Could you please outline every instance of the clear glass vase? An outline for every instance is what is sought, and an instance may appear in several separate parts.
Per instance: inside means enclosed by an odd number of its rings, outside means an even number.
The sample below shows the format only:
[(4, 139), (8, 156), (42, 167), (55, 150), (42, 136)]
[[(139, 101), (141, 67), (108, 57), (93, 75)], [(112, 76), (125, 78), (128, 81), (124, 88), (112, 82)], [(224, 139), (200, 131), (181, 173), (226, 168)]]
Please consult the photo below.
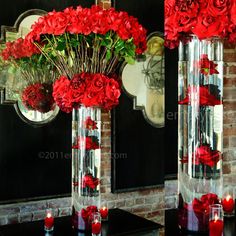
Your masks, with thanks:
[(81, 106), (80, 108), (73, 110), (72, 119), (72, 221), (74, 228), (81, 231), (91, 231), (91, 221), (94, 213), (97, 212), (100, 207), (100, 179), (101, 151), (100, 147), (101, 139), (101, 109), (99, 108)]
[(207, 232), (209, 223), (209, 206), (214, 203), (217, 204), (222, 195), (222, 190), (223, 180), (222, 176), (223, 128), (223, 106), (222, 102), (223, 92), (223, 45), (221, 40), (217, 38), (211, 38), (200, 41), (196, 36), (190, 36), (185, 41), (180, 43), (179, 50), (178, 92), (178, 111), (179, 115), (178, 126), (178, 182), (179, 198), (178, 215), (179, 227), (184, 230), (196, 232)]

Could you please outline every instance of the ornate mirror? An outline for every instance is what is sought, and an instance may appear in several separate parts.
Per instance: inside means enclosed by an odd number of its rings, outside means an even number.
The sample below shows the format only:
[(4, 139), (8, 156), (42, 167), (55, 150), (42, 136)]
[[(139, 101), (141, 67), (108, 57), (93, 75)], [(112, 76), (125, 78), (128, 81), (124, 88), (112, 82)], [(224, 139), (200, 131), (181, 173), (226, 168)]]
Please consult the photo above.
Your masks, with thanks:
[(165, 90), (164, 83), (165, 85), (164, 50), (164, 43), (163, 34), (159, 32), (154, 32), (148, 36), (147, 41), (147, 49), (143, 58), (138, 58), (133, 65), (124, 64), (121, 72), (123, 88), (128, 95), (133, 98), (134, 108), (136, 110), (142, 110), (144, 116), (147, 122), (153, 126), (157, 128), (164, 127), (165, 122), (164, 119), (165, 112), (164, 108), (165, 104)]
[[(6, 105), (10, 104), (14, 105), (16, 111), (20, 118), (25, 122), (31, 125), (36, 126), (41, 126), (50, 122), (58, 115), (59, 109), (56, 105), (53, 110), (45, 113), (42, 113), (38, 111), (30, 110), (26, 109), (22, 103), (19, 93), (19, 90), (15, 89), (20, 87), (22, 82), (20, 74), (17, 70), (12, 71), (10, 66), (4, 61), (0, 58), (0, 96), (0, 104)], [(21, 14), (16, 21), (13, 27), (7, 26), (1, 26), (1, 32), (0, 49), (3, 49), (5, 47), (5, 43), (9, 41), (13, 41), (21, 36), (23, 38), (30, 30), (31, 26), (38, 18), (46, 13), (44, 10), (36, 9), (31, 9)]]

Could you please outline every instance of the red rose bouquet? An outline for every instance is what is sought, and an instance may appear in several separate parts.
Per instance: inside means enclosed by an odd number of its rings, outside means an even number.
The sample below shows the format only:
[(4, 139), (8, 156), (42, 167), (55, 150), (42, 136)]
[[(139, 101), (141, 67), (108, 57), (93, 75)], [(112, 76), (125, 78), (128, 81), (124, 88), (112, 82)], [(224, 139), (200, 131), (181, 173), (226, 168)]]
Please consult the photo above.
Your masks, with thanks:
[(118, 99), (120, 95), (120, 87), (114, 74), (119, 64), (123, 61), (133, 64), (136, 54), (141, 54), (146, 48), (146, 30), (138, 23), (137, 19), (129, 15), (125, 12), (117, 12), (113, 8), (107, 9), (103, 9), (97, 5), (90, 8), (83, 8), (79, 5), (76, 9), (70, 7), (58, 12), (53, 11), (42, 17), (32, 26), (32, 31), (25, 37), (29, 42), (33, 42), (42, 52), (55, 66), (58, 70), (61, 76), (54, 86), (54, 90), (53, 95), (58, 105), (63, 111), (70, 112), (72, 109), (81, 105), (90, 106), (99, 106), (108, 110), (118, 104)]
[[(55, 104), (54, 100), (52, 96), (52, 85), (55, 78), (56, 74), (53, 69), (53, 65), (48, 63), (42, 55), (36, 46), (22, 38), (20, 38), (12, 42), (7, 42), (5, 49), (2, 50), (0, 54), (3, 60), (7, 62), (15, 71), (19, 71), (20, 75), (19, 79), (21, 80), (20, 87), (12, 88), (15, 91), (19, 91), (20, 98), (27, 109), (32, 110), (36, 110), (40, 112), (45, 113), (55, 108)], [(19, 86), (18, 82), (15, 86)]]
[(200, 39), (205, 39), (210, 37), (217, 36), (223, 38), (227, 38), (231, 42), (236, 42), (236, 4), (235, 0), (223, 0), (219, 1), (211, 0), (165, 0), (165, 42), (168, 47), (173, 48), (178, 46), (179, 40), (190, 34), (194, 34)]

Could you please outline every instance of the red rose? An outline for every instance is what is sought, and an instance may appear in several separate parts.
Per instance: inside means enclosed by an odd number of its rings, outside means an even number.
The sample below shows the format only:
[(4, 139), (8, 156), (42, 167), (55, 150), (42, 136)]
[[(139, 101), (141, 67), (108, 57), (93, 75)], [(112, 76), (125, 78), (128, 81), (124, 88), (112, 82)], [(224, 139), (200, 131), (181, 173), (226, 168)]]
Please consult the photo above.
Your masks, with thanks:
[[(222, 101), (217, 99), (214, 95), (211, 94), (208, 88), (208, 85), (204, 85), (206, 86), (199, 86), (201, 87), (193, 86), (189, 86), (187, 90), (186, 97), (182, 100), (177, 103), (181, 105), (186, 105), (190, 104), (194, 102), (198, 102), (200, 106), (213, 106), (222, 104)], [(198, 96), (197, 94), (199, 94), (199, 98)]]
[(70, 81), (66, 76), (62, 76), (57, 80), (55, 82), (53, 88), (53, 95), (54, 99), (61, 110), (68, 113), (72, 111), (73, 107), (73, 105), (71, 101), (72, 100), (71, 97), (72, 96), (70, 92)]
[(230, 19), (235, 28), (236, 22), (236, 1), (232, 1), (231, 5), (230, 14)]
[(99, 92), (104, 89), (104, 88), (106, 85), (106, 81), (107, 77), (105, 75), (98, 73), (96, 74), (94, 74), (93, 79), (92, 79), (90, 87), (91, 91), (95, 92)]
[(205, 75), (211, 74), (209, 75), (215, 74), (219, 74), (219, 72), (215, 69), (217, 66), (217, 64), (213, 62), (215, 61), (210, 61), (207, 54), (203, 54), (202, 56), (201, 54), (200, 65), (200, 69), (201, 67), (200, 72)]
[(55, 12), (49, 12), (46, 18), (45, 19), (45, 29), (50, 35), (50, 33), (56, 35), (60, 35), (66, 32), (66, 29), (68, 25), (69, 21), (66, 14), (63, 12), (57, 12), (53, 11)]
[(120, 87), (119, 83), (115, 80), (113, 79), (109, 79), (107, 85), (106, 84), (105, 95), (106, 95), (104, 99), (104, 109), (110, 110), (113, 107), (119, 103), (118, 98), (119, 98), (121, 93), (120, 91)]
[(205, 9), (201, 11), (198, 16), (196, 25), (195, 26), (192, 30), (193, 33), (196, 34), (199, 39), (202, 39), (215, 36), (221, 36), (224, 32), (226, 28), (228, 20), (227, 16), (223, 15), (224, 16), (213, 16), (206, 10), (208, 9)]
[(85, 120), (85, 124), (84, 124), (86, 129), (90, 129), (93, 130), (98, 129), (97, 125), (97, 121), (96, 123), (95, 121), (90, 118), (92, 117), (87, 117), (86, 122)]
[(230, 1), (232, 0), (208, 0), (208, 4), (207, 9), (209, 11), (209, 15), (210, 14), (214, 17), (225, 15), (227, 14), (229, 6), (230, 6)]
[(79, 137), (76, 144), (72, 146), (72, 148), (77, 149), (81, 149), (82, 147), (86, 149), (87, 150), (92, 150), (99, 149), (99, 143), (98, 139), (94, 136), (86, 136), (88, 137), (83, 138), (85, 137)]
[(195, 164), (201, 163), (202, 164), (207, 165), (211, 167), (214, 167), (221, 158), (221, 153), (219, 151), (215, 150), (211, 150), (210, 146), (208, 145), (202, 145), (196, 149), (195, 155), (195, 159), (196, 163)]
[(175, 2), (177, 1), (173, 0), (165, 0), (164, 4), (165, 18), (167, 18), (171, 15), (175, 13), (174, 6), (175, 8)]
[(89, 188), (94, 189), (98, 186), (99, 182), (98, 178), (93, 177), (91, 174), (87, 174), (83, 177), (83, 181), (82, 186), (84, 188), (88, 187)]
[(35, 84), (30, 85), (23, 90), (22, 95), (22, 101), (26, 108), (30, 109), (31, 110), (36, 110), (43, 113), (49, 112), (49, 111), (54, 109), (55, 105), (54, 98), (53, 100), (52, 93), (52, 85), (43, 83), (44, 84), (39, 83), (35, 83)]

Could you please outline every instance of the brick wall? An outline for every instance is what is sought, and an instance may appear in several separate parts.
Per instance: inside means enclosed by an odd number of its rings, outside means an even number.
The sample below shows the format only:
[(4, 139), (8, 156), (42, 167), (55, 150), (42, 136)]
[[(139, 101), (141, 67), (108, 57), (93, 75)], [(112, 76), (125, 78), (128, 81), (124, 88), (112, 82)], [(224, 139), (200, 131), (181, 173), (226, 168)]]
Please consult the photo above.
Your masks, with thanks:
[(224, 57), (225, 67), (224, 74), (225, 72), (224, 81), (224, 158), (223, 164), (224, 182), (224, 186), (229, 186), (227, 185), (235, 186), (236, 182), (236, 45), (231, 45), (225, 44)]
[(164, 198), (165, 194), (164, 192), (164, 188), (160, 188), (138, 191), (124, 193), (112, 194), (111, 191), (111, 153), (111, 128), (110, 117), (109, 113), (102, 113), (102, 119), (103, 123), (102, 136), (103, 143), (102, 144), (102, 163), (101, 170), (102, 168), (101, 179), (102, 183), (101, 187), (102, 199), (107, 200), (109, 208), (117, 207), (131, 212), (138, 215), (149, 219), (159, 223), (164, 224), (164, 213), (165, 203)]

